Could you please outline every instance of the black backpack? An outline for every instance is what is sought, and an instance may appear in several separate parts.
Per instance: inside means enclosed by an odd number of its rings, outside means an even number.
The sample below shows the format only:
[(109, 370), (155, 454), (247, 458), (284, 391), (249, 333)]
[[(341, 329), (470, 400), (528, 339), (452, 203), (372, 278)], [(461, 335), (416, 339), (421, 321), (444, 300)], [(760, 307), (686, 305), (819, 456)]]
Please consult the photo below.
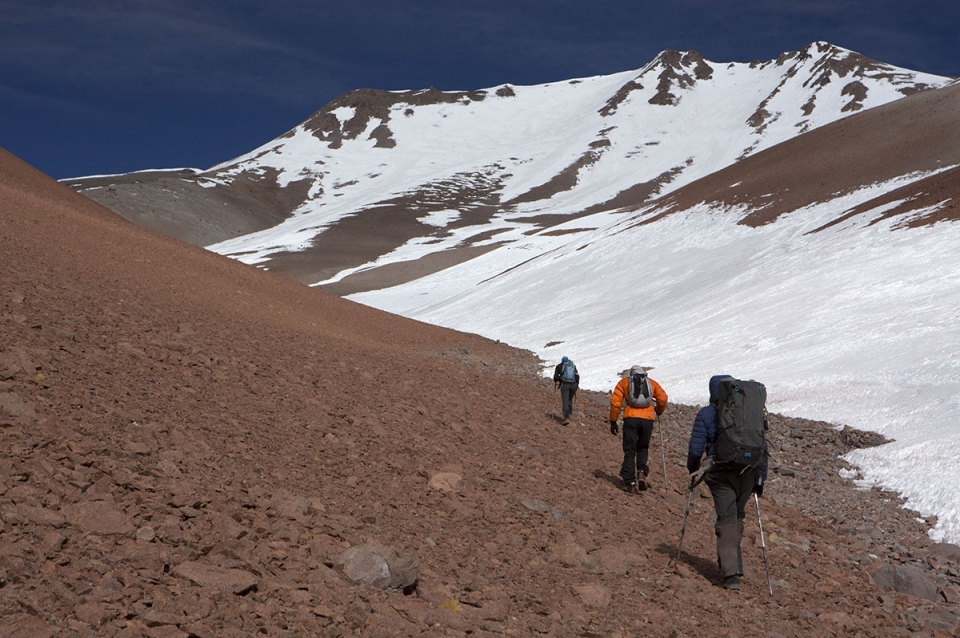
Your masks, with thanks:
[(716, 462), (722, 466), (749, 469), (761, 469), (767, 458), (766, 431), (767, 427), (767, 413), (765, 408), (766, 390), (763, 384), (753, 380), (741, 380), (726, 378), (719, 382), (719, 399), (717, 407), (718, 431), (716, 446)]
[(652, 390), (647, 373), (645, 372), (631, 372), (629, 379), (627, 401), (628, 405), (635, 408), (645, 408), (651, 405)]

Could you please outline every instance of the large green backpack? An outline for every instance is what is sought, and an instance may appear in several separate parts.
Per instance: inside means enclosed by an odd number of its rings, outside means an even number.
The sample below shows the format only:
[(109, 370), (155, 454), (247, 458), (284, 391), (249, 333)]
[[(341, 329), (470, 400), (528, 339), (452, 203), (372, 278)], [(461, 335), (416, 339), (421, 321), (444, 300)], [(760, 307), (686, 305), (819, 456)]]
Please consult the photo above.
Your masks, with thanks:
[(762, 469), (767, 457), (766, 429), (767, 431), (766, 390), (763, 384), (753, 380), (739, 380), (726, 377), (719, 382), (719, 399), (717, 407), (718, 421), (718, 436), (716, 446), (716, 462), (721, 466)]

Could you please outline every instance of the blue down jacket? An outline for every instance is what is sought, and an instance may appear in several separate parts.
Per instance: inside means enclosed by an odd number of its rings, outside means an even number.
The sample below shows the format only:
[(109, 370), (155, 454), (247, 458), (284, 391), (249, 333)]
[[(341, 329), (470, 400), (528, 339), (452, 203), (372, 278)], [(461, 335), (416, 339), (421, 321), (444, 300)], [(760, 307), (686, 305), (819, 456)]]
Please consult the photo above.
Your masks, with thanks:
[[(719, 385), (721, 380), (732, 377), (728, 375), (715, 375), (709, 380), (710, 403), (699, 411), (694, 422), (688, 447), (687, 469), (692, 474), (700, 468), (702, 455), (706, 452), (707, 456), (715, 456), (718, 431), (718, 419), (717, 404), (719, 400)], [(767, 462), (761, 470), (761, 481), (765, 481), (767, 476)]]

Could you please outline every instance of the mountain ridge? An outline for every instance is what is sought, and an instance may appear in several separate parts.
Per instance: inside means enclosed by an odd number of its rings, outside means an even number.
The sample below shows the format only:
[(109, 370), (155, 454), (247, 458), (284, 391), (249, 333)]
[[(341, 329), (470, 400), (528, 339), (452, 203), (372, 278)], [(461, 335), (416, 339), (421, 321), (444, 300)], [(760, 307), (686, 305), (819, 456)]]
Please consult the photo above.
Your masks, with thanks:
[[(347, 280), (352, 271), (363, 271), (363, 291), (376, 284), (370, 271), (385, 266), (398, 273), (385, 278), (394, 282), (453, 264), (523, 237), (599, 211), (641, 205), (807, 130), (889, 100), (946, 83), (948, 79), (897, 69), (824, 42), (817, 42), (764, 63), (710, 63), (695, 52), (664, 51), (639, 70), (528, 87), (507, 85), (471, 91), (388, 91), (360, 89), (337, 98), (283, 136), (243, 156), (190, 176), (161, 174), (67, 180), (76, 189), (140, 223), (310, 284), (322, 283), (339, 295), (358, 291)], [(389, 255), (410, 242), (439, 247), (417, 268), (391, 267)], [(718, 119), (706, 114), (719, 102), (727, 114)]]
[[(663, 198), (656, 205), (665, 212), (686, 209), (701, 201), (724, 207), (740, 207), (748, 211), (738, 222), (753, 226), (771, 223), (781, 215), (881, 182), (914, 174), (930, 174), (928, 178), (915, 183), (910, 199), (918, 198), (931, 181), (948, 180), (950, 173), (937, 175), (960, 163), (960, 136), (953, 134), (960, 122), (957, 109), (960, 104), (960, 83), (953, 83), (936, 91), (915, 93), (907, 98), (876, 107), (853, 118), (837, 121), (705, 177), (691, 188)], [(949, 206), (930, 221), (957, 219), (954, 205)], [(769, 196), (772, 183), (777, 187), (776, 197)], [(644, 221), (649, 224), (662, 216), (658, 215)], [(901, 213), (909, 215), (910, 207), (905, 207)]]

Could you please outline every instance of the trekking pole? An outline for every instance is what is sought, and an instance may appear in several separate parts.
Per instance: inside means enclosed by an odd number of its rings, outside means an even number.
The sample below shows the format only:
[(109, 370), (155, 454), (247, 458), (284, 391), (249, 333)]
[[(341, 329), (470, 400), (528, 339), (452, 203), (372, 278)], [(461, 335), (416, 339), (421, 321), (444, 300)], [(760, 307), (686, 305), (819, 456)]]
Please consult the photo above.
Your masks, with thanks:
[(678, 547), (678, 550), (675, 565), (679, 565), (681, 554), (684, 535), (690, 509), (693, 488), (695, 484), (695, 478), (692, 477), (690, 486), (687, 490), (688, 494), (685, 511)]
[(754, 493), (757, 512), (759, 529), (760, 529), (761, 542), (768, 586), (769, 593), (772, 597), (773, 594), (767, 551), (763, 532), (758, 495)]
[(664, 489), (668, 489), (664, 446), (664, 442), (662, 426), (660, 418), (660, 415), (657, 415), (657, 419), (661, 442), (661, 454), (663, 467), (664, 479)]
[(687, 490), (688, 494), (684, 518), (679, 541), (676, 563), (678, 566), (681, 555), (683, 539), (690, 509), (692, 493), (693, 489), (701, 482), (705, 480), (706, 474), (713, 464), (712, 457), (707, 457), (699, 469), (690, 475), (690, 485)]

